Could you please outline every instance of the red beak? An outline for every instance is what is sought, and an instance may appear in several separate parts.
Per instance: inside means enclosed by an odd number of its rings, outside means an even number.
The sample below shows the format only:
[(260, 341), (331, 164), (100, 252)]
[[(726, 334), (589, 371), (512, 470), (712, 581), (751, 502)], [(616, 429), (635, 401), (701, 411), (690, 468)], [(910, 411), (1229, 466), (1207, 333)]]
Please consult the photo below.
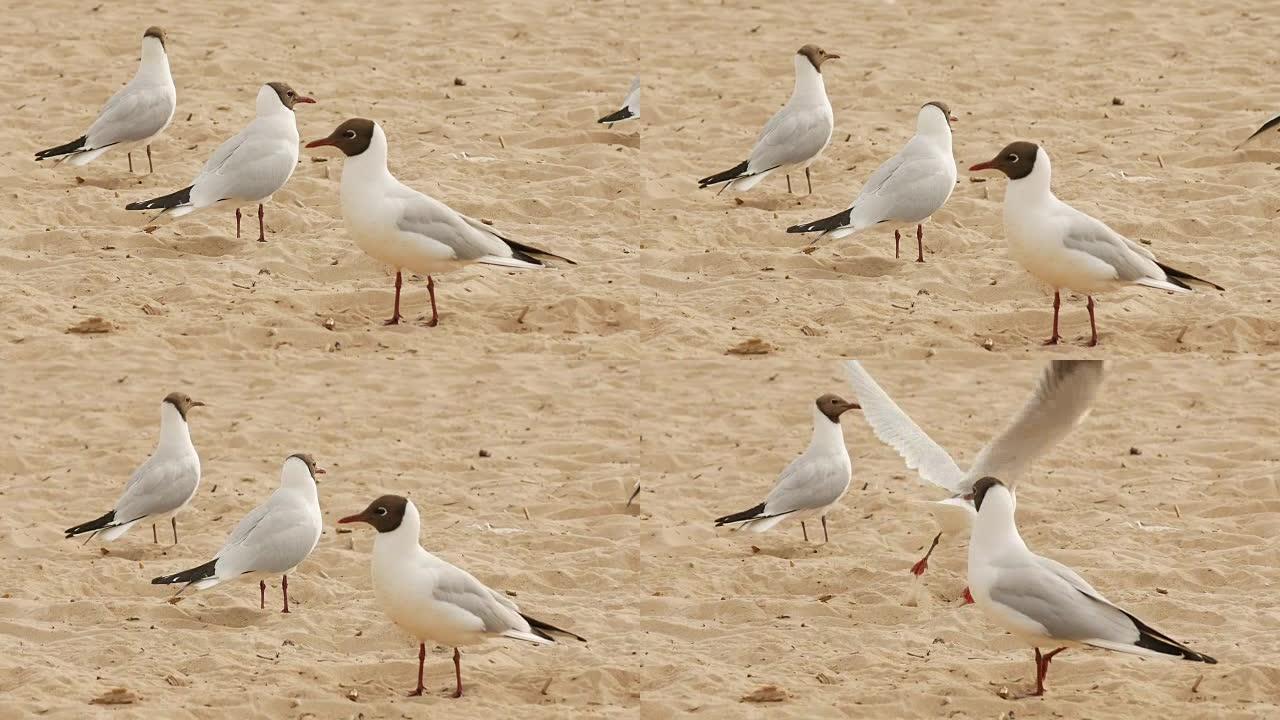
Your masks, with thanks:
[(327, 474), (327, 472), (324, 468), (316, 467), (315, 471), (317, 475), (318, 474)]
[(994, 169), (996, 168), (996, 160), (992, 160), (973, 165), (968, 169), (971, 172)]
[(313, 148), (325, 146), (335, 146), (335, 142), (330, 138), (326, 137), (321, 139), (310, 142), (305, 145), (306, 148)]
[(317, 101), (313, 98), (305, 96), (298, 95), (295, 99), (295, 103), (306, 103), (315, 104)]
[(954, 116), (948, 115), (948, 118), (949, 122), (953, 123), (957, 123), (958, 119)]
[(365, 517), (364, 512), (353, 515), (344, 517), (338, 520), (337, 523), (341, 524), (345, 524), (365, 521)]

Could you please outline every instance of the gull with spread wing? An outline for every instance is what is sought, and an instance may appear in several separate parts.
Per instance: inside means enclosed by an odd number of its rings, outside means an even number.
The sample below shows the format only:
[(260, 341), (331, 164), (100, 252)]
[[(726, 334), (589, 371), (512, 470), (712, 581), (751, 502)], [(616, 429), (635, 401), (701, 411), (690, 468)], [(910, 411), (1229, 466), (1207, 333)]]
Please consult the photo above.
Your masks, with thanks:
[(962, 471), (948, 453), (915, 424), (880, 387), (856, 359), (847, 362), (848, 377), (866, 420), (879, 439), (897, 451), (910, 469), (915, 469), (922, 479), (951, 493), (951, 498), (936, 502), (935, 515), (940, 529), (923, 558), (913, 565), (912, 573), (919, 576), (927, 570), (929, 557), (945, 533), (965, 533), (975, 512), (972, 497), (974, 483), (984, 476), (996, 474), (1012, 479), (1019, 479), (1035, 460), (1068, 435), (1089, 413), (1104, 375), (1103, 361), (1069, 360), (1053, 361), (1044, 369), (1032, 394), (1009, 425), (982, 448), (967, 471)]

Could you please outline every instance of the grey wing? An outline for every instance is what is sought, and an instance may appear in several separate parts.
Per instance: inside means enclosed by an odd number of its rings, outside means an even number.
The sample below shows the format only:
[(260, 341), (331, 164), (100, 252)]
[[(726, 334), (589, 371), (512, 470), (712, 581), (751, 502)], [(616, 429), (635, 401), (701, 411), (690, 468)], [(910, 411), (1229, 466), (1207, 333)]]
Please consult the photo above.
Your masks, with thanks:
[(1130, 644), (1139, 639), (1138, 629), (1126, 614), (1095, 593), (1084, 590), (1052, 568), (1039, 563), (1038, 556), (1035, 563), (1002, 569), (990, 590), (990, 598), (1009, 612), (1019, 615), (1029, 624), (1034, 624), (1043, 629), (1043, 634), (1054, 639), (1081, 642), (1093, 640)]
[(1034, 460), (1063, 439), (1088, 416), (1104, 377), (1104, 363), (1099, 360), (1054, 360), (1044, 368), (1035, 389), (1012, 422), (982, 449), (974, 461), (966, 479), (968, 485), (985, 476), (992, 476), (1011, 484), (1016, 482)]
[(267, 502), (250, 512), (237, 526), (218, 554), (219, 574), (233, 575), (252, 571), (285, 572), (305, 560), (317, 543), (321, 531), (306, 509), (294, 497), (287, 501), (274, 494)]
[(245, 199), (254, 200), (267, 197), (279, 189), (288, 179), (296, 166), (296, 160), (288, 151), (287, 145), (278, 138), (251, 135), (236, 137), (221, 146), (193, 183), (192, 198), (200, 205), (202, 201), (210, 203), (225, 199)]
[(897, 218), (914, 219), (928, 217), (946, 202), (954, 188), (954, 167), (934, 156), (904, 153), (883, 164), (869, 179), (853, 204), (853, 208), (862, 216), (890, 219)]
[(768, 517), (792, 512), (822, 508), (837, 501), (849, 487), (850, 479), (849, 466), (830, 456), (812, 456), (806, 453), (793, 460), (784, 470), (775, 486), (766, 499), (764, 513)]
[(512, 602), (502, 597), (465, 571), (451, 565), (438, 569), (438, 576), (432, 592), (436, 601), (454, 606), (478, 618), (483, 624), (485, 632), (499, 634), (513, 630), (528, 631), (528, 626)]
[(638, 76), (633, 79), (623, 105), (626, 108), (631, 111), (633, 117), (638, 117), (640, 110), (640, 79)]
[(135, 88), (127, 85), (115, 94), (109, 101), (86, 133), (86, 147), (98, 148), (113, 144), (134, 142), (146, 139), (160, 132), (171, 120), (175, 108), (174, 97), (162, 87)]
[(908, 468), (917, 470), (921, 478), (928, 482), (945, 488), (956, 494), (961, 493), (964, 475), (949, 454), (913, 422), (876, 383), (857, 360), (849, 360), (846, 365), (850, 383), (867, 422), (880, 440), (896, 450), (904, 460)]
[(511, 257), (512, 252), (509, 246), (493, 232), (477, 221), (471, 220), (453, 210), (443, 203), (410, 189), (408, 194), (404, 195), (402, 211), (397, 223), (398, 230), (422, 236), (451, 249), (458, 260), (474, 260), (484, 257)]
[(1063, 244), (1065, 248), (1085, 254), (1114, 271), (1115, 278), (1127, 282), (1132, 282), (1146, 278), (1165, 279), (1165, 274), (1154, 261), (1152, 254), (1113, 230), (1102, 221), (1078, 211), (1069, 217), (1063, 235)]
[(199, 477), (198, 462), (187, 458), (159, 461), (153, 457), (135, 471), (115, 507), (117, 524), (153, 515), (161, 515), (172, 511), (186, 503), (198, 485)]
[(817, 109), (808, 109), (800, 111), (785, 107), (770, 119), (761, 133), (749, 159), (749, 172), (757, 173), (781, 166), (802, 163), (814, 157), (829, 143), (833, 129), (833, 123), (830, 115)]

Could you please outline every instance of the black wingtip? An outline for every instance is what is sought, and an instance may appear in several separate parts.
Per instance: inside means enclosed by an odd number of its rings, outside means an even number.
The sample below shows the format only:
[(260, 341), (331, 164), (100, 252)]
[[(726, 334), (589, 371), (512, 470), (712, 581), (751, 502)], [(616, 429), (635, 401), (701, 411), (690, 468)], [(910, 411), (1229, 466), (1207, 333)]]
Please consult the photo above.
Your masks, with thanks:
[(196, 567), (170, 575), (157, 577), (151, 580), (151, 584), (160, 584), (191, 583), (214, 576), (217, 558)]
[(729, 523), (740, 522), (759, 518), (764, 513), (765, 507), (765, 502), (747, 510), (717, 518), (714, 522), (716, 527), (718, 527)]
[(1185, 660), (1210, 664), (1217, 664), (1217, 660), (1210, 656), (1196, 652), (1147, 625), (1129, 613), (1124, 613), (1134, 623), (1139, 632), (1139, 638), (1135, 645), (1142, 648), (1167, 655), (1179, 657)]
[(502, 239), (506, 244), (512, 248), (514, 256), (518, 259), (540, 265), (544, 265), (539, 256), (562, 261), (572, 265), (577, 265), (577, 262), (562, 256), (543, 250), (539, 248), (521, 243), (499, 235), (498, 237)]
[(113, 522), (115, 518), (115, 509), (96, 519), (64, 530), (66, 538), (70, 538), (83, 533), (101, 530)]
[(850, 225), (852, 207), (833, 215), (819, 220), (804, 224), (796, 225), (787, 228), (788, 233), (828, 232)]
[(529, 624), (534, 633), (543, 638), (554, 641), (555, 640), (546, 633), (553, 632), (562, 634), (573, 638), (581, 642), (587, 642), (585, 638), (574, 633), (528, 616), (521, 613), (521, 615)]
[(1163, 264), (1157, 261), (1156, 263), (1165, 273), (1170, 282), (1185, 289), (1191, 289), (1184, 281), (1198, 282), (1209, 286), (1219, 291), (1225, 291), (1225, 288), (1212, 282), (1177, 269)]
[(700, 188), (705, 188), (709, 186), (737, 179), (745, 173), (750, 161), (742, 161), (741, 163), (728, 170), (700, 179), (698, 182)]
[(603, 117), (596, 121), (600, 124), (618, 122), (620, 121), (629, 119), (635, 117), (630, 110), (625, 107), (621, 109)]
[(1278, 115), (1269, 120), (1247, 138), (1238, 145), (1236, 146), (1235, 150), (1238, 150), (1252, 140), (1268, 130), (1280, 124), (1280, 115)]
[(88, 136), (82, 136), (77, 139), (59, 146), (39, 151), (34, 154), (37, 161), (48, 158), (73, 153), (84, 147)]
[(125, 206), (125, 210), (164, 210), (169, 209), (190, 203), (190, 196), (193, 186), (189, 186), (172, 193), (144, 201), (130, 203)]

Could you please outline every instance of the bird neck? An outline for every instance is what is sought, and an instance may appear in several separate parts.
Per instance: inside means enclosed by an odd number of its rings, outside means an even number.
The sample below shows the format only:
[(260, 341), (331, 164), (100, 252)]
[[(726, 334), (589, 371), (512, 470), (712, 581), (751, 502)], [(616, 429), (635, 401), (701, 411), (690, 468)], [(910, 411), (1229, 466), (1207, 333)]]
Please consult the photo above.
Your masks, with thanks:
[(420, 517), (413, 503), (408, 503), (400, 525), (393, 530), (386, 532), (379, 532), (375, 538), (374, 549), (375, 554), (392, 553), (399, 556), (412, 549), (422, 550), (419, 540), (421, 524)]
[(142, 46), (142, 55), (136, 77), (172, 82), (167, 55), (163, 45), (156, 37), (145, 37)]
[(192, 447), (189, 431), (189, 426), (176, 407), (166, 401), (162, 406), (160, 435), (157, 450), (184, 451)]
[(1015, 505), (1012, 493), (1006, 488), (994, 488), (987, 493), (973, 523), (969, 550), (971, 566), (975, 558), (989, 559), (1011, 551), (1029, 552), (1016, 526), (1015, 513)]
[(300, 495), (318, 507), (318, 492), (316, 483), (306, 466), (301, 460), (292, 459), (286, 461), (281, 473), (280, 488)]
[(1048, 155), (1041, 149), (1037, 149), (1037, 155), (1031, 173), (1019, 179), (1010, 181), (1006, 194), (1006, 205), (1012, 197), (1022, 203), (1052, 198), (1051, 185), (1051, 165)]
[(825, 83), (822, 75), (812, 64), (806, 56), (797, 54), (794, 61), (795, 69), (795, 84), (789, 104), (810, 104), (826, 101)]
[(363, 153), (345, 158), (342, 173), (342, 184), (344, 188), (368, 188), (371, 181), (395, 181), (387, 166), (388, 146), (386, 136), (380, 127), (375, 126), (369, 145)]
[(917, 136), (925, 138), (937, 146), (945, 149), (949, 155), (952, 151), (952, 132), (947, 119), (941, 111), (931, 104), (920, 111), (917, 121)]
[(281, 101), (275, 90), (267, 84), (261, 87), (256, 99), (255, 104), (257, 117), (266, 117), (283, 114), (293, 115), (293, 111), (285, 106)]
[(831, 420), (817, 408), (815, 403), (812, 411), (813, 417), (813, 432), (809, 448), (813, 450), (823, 450), (828, 451), (845, 450), (845, 443), (841, 424)]

